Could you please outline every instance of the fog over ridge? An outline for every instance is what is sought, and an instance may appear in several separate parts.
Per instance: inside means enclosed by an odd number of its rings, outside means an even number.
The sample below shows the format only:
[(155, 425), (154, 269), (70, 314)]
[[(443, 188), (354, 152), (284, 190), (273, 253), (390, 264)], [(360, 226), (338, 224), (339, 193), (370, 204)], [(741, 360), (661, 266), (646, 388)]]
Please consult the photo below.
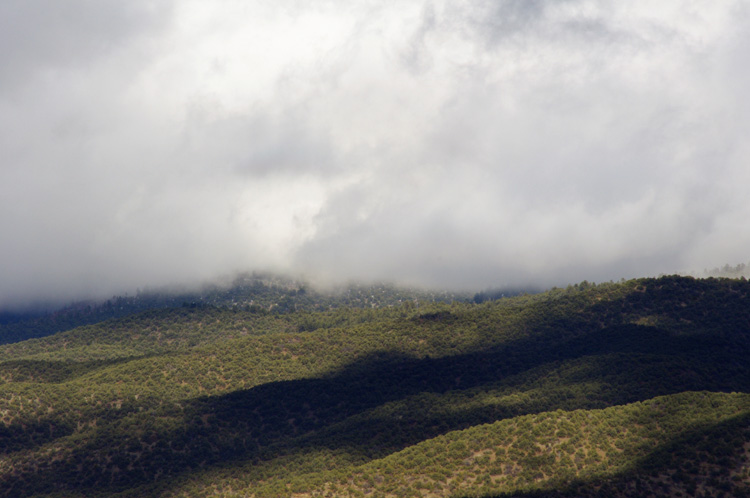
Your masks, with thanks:
[(494, 286), (548, 286), (695, 270), (750, 261), (750, 186), (749, 101), (750, 16), (746, 2), (537, 0), (368, 2), (216, 1), (52, 2), (7, 0), (0, 11), (0, 163), (0, 307), (38, 299), (69, 300), (134, 291), (138, 287), (188, 284), (242, 271), (273, 270), (329, 281), (374, 280), (478, 290)]

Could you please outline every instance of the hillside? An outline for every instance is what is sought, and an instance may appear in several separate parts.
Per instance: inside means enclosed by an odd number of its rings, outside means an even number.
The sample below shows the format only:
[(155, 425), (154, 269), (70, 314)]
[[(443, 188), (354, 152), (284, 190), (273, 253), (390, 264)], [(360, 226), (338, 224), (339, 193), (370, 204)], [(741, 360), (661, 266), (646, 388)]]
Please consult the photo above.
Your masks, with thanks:
[[(230, 281), (203, 285), (194, 289), (182, 289), (168, 288), (139, 290), (135, 295), (115, 296), (105, 301), (91, 301), (74, 303), (57, 309), (43, 309), (20, 312), (0, 311), (0, 344), (4, 344), (42, 337), (111, 319), (124, 317), (150, 310), (181, 308), (216, 307), (258, 312), (283, 313), (302, 311), (324, 311), (338, 307), (359, 308), (378, 308), (394, 306), (407, 302), (420, 303), (470, 301), (471, 295), (464, 293), (432, 291), (384, 284), (339, 286), (326, 290), (320, 290), (308, 285), (304, 281), (273, 274), (252, 273), (238, 275)], [(523, 293), (521, 289), (481, 292), (474, 296), (477, 301), (486, 299), (496, 295), (513, 295)]]
[(183, 306), (151, 309), (31, 340), (0, 346), (0, 496), (90, 497), (317, 496), (640, 496), (651, 494), (681, 496), (750, 496), (750, 284), (744, 280), (667, 277), (596, 285), (584, 283), (569, 288), (478, 303), (462, 301), (356, 307), (316, 303), (279, 313), (247, 306)]

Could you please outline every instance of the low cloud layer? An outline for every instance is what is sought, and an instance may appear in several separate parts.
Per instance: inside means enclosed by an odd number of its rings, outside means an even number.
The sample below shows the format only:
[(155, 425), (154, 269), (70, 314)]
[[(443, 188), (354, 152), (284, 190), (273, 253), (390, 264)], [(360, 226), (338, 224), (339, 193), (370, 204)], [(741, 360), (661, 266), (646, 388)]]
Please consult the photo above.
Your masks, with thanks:
[(73, 299), (131, 291), (137, 287), (189, 283), (236, 271), (259, 269), (285, 270), (327, 280), (373, 279), (476, 289), (506, 285), (558, 285), (587, 279), (597, 281), (733, 264), (750, 260), (750, 184), (749, 99), (750, 11), (745, 2), (665, 1), (504, 0), (371, 2), (219, 1), (98, 1), (8, 0), (0, 8), (0, 264), (0, 306), (38, 299)]

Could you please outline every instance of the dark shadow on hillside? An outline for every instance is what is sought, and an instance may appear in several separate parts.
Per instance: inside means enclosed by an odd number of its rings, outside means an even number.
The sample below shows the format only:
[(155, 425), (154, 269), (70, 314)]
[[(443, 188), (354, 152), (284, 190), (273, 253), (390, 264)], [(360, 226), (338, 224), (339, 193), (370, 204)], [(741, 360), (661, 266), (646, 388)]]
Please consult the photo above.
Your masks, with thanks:
[[(494, 349), (449, 357), (419, 359), (388, 353), (375, 354), (360, 360), (327, 377), (271, 383), (221, 396), (197, 399), (185, 407), (180, 424), (165, 432), (144, 427), (141, 435), (117, 433), (103, 424), (96, 438), (75, 449), (70, 457), (54, 462), (39, 462), (39, 469), (19, 473), (7, 483), (5, 496), (21, 497), (65, 488), (92, 495), (148, 485), (158, 478), (164, 487), (173, 479), (201, 469), (268, 460), (283, 454), (317, 448), (342, 449), (367, 458), (382, 456), (438, 434), (523, 413), (500, 413), (478, 409), (455, 413), (439, 419), (422, 420), (417, 414), (412, 420), (371, 420), (359, 425), (333, 427), (347, 419), (387, 403), (422, 393), (444, 393), (451, 390), (476, 388), (550, 364), (614, 353), (626, 358), (650, 353), (658, 368), (645, 374), (637, 369), (619, 367), (612, 389), (573, 408), (596, 408), (690, 390), (748, 391), (748, 351), (730, 347), (723, 337), (675, 336), (654, 327), (623, 325), (589, 333), (577, 338), (544, 344), (536, 337), (518, 340)], [(596, 381), (605, 365), (591, 371), (594, 378), (582, 377), (580, 382)], [(390, 436), (373, 441), (368, 435), (386, 432)], [(525, 413), (545, 410), (541, 405)], [(362, 432), (363, 425), (372, 429)]]
[[(145, 358), (151, 355), (136, 356), (111, 360), (96, 360), (84, 362), (44, 360), (18, 360), (6, 361), (0, 364), (0, 375), (10, 377), (13, 383), (31, 382), (38, 383), (60, 383), (69, 381), (102, 368)], [(34, 422), (25, 420), (21, 423), (0, 424), (0, 455), (7, 454), (18, 451), (32, 449), (70, 435), (76, 431), (73, 423), (62, 423), (54, 410), (37, 416)]]
[(747, 466), (747, 455), (743, 446), (750, 437), (750, 414), (745, 414), (719, 423), (700, 426), (658, 447), (636, 463), (632, 470), (610, 477), (599, 477), (567, 483), (552, 484), (551, 488), (519, 493), (485, 493), (457, 494), (456, 498), (559, 498), (673, 496), (703, 496), (750, 497), (750, 487), (743, 479), (734, 477)]

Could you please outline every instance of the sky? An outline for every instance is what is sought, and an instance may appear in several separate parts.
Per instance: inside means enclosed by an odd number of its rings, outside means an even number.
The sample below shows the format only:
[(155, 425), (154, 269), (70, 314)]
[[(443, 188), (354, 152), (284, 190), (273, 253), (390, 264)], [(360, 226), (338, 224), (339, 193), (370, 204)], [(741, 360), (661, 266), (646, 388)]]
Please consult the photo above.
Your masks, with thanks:
[(371, 280), (460, 289), (602, 281), (708, 268), (750, 261), (750, 18), (750, 6), (744, 1), (435, 0), (205, 1), (183, 0), (4, 0), (0, 5), (0, 293), (0, 307), (43, 299), (70, 300), (132, 292), (136, 288), (192, 283), (239, 271), (286, 271), (320, 281)]

